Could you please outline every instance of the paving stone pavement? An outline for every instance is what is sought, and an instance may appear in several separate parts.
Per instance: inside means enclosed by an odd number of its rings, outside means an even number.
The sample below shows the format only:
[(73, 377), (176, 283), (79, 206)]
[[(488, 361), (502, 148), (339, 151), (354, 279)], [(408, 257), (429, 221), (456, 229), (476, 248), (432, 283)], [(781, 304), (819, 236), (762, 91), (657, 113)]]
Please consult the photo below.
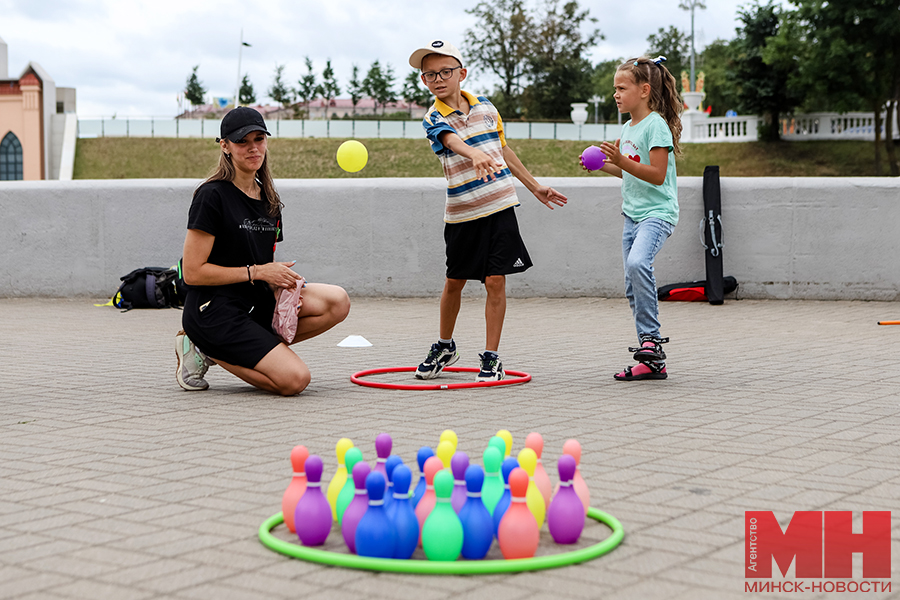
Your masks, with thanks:
[[(773, 510), (784, 526), (796, 510), (849, 510), (860, 528), (862, 510), (892, 510), (892, 593), (845, 594), (805, 593), (806, 598), (900, 598), (900, 421), (900, 368), (894, 356), (900, 345), (900, 327), (878, 327), (875, 321), (900, 318), (899, 303), (732, 301), (717, 307), (702, 303), (666, 303), (661, 309), (671, 377), (666, 381), (616, 383), (610, 375), (632, 362), (625, 348), (635, 340), (627, 303), (621, 299), (510, 299), (501, 355), (507, 368), (531, 373), (531, 383), (486, 389), (435, 391), (389, 391), (353, 385), (349, 374), (367, 368), (414, 365), (422, 359), (437, 330), (438, 299), (357, 299), (344, 324), (295, 348), (311, 367), (314, 382), (301, 396), (284, 399), (256, 391), (214, 366), (208, 374), (209, 392), (184, 393), (174, 381), (174, 335), (181, 319), (178, 310), (119, 310), (94, 307), (90, 300), (0, 299), (0, 599), (155, 599), (481, 598), (518, 600), (547, 598), (704, 599), (796, 596), (744, 592), (744, 510)], [(564, 440), (576, 437), (584, 447), (581, 468), (591, 490), (592, 505), (617, 517), (625, 527), (625, 542), (609, 554), (583, 564), (537, 572), (483, 576), (425, 576), (378, 573), (323, 566), (284, 557), (265, 548), (257, 539), (258, 526), (277, 511), (291, 472), (289, 450), (301, 442), (324, 459), (327, 479), (335, 470), (334, 443), (349, 436), (371, 462), (377, 433), (391, 432), (395, 451), (411, 464), (420, 445), (434, 445), (446, 427), (458, 432), (461, 448), (476, 458), (497, 429), (510, 429), (518, 451), (531, 430), (544, 434), (544, 461), (552, 477)], [(455, 337), (463, 356), (459, 366), (475, 366), (483, 341), (483, 300), (466, 297)], [(369, 348), (338, 348), (337, 343), (348, 335), (362, 335), (374, 344)], [(608, 535), (602, 524), (585, 531), (592, 541)], [(541, 553), (556, 552), (544, 527)], [(339, 533), (333, 532), (328, 544), (339, 550)], [(282, 525), (274, 533), (290, 540)]]

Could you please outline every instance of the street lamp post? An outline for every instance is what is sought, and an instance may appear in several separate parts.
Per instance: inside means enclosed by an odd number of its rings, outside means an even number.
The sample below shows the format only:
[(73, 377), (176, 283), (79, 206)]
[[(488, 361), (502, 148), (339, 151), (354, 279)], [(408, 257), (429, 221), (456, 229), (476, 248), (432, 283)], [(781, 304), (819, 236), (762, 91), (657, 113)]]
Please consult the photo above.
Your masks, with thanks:
[(237, 82), (236, 87), (233, 106), (236, 108), (238, 106), (239, 98), (239, 93), (242, 79), (241, 74), (241, 65), (242, 51), (243, 47), (251, 47), (251, 44), (247, 43), (243, 41), (243, 31), (241, 28), (241, 33), (239, 49), (238, 66)]
[(706, 9), (706, 7), (703, 0), (681, 0), (678, 7), (685, 10), (690, 10), (691, 14), (691, 47), (690, 70), (690, 79), (689, 83), (690, 87), (690, 91), (695, 91), (695, 44), (694, 21), (694, 12), (695, 8)]
[(596, 95), (589, 98), (589, 102), (593, 103), (594, 107), (594, 124), (598, 124), (598, 104), (605, 102), (605, 97)]

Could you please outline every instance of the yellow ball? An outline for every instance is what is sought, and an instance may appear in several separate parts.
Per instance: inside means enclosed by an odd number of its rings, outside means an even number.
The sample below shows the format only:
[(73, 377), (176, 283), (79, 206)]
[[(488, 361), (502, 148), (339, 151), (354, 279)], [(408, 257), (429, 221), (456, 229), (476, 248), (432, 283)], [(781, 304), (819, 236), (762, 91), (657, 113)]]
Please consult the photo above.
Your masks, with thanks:
[(366, 147), (361, 143), (355, 140), (350, 140), (341, 144), (337, 151), (336, 158), (339, 166), (346, 172), (354, 173), (363, 169), (367, 163), (368, 155)]

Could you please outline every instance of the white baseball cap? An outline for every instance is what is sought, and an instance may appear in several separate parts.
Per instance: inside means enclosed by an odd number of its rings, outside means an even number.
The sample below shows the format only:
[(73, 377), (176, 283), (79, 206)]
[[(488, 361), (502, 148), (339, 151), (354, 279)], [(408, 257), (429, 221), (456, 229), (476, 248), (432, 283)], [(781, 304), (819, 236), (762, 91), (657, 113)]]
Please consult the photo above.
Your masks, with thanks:
[(463, 61), (460, 51), (452, 44), (444, 40), (436, 39), (414, 51), (409, 58), (409, 63), (412, 68), (417, 69), (421, 69), (422, 61), (424, 57), (430, 54), (440, 54), (450, 56), (458, 60), (461, 66)]

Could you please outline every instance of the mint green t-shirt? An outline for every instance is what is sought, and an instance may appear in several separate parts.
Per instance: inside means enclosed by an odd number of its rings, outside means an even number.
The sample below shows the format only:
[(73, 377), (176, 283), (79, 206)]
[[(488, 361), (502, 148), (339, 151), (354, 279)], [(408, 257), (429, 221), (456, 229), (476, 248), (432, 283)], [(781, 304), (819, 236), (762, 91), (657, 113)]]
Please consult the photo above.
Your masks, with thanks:
[(661, 185), (653, 185), (623, 171), (622, 180), (623, 212), (635, 222), (639, 222), (651, 217), (655, 217), (677, 226), (679, 211), (676, 173), (672, 133), (663, 117), (656, 112), (652, 112), (636, 125), (632, 126), (630, 120), (624, 125), (620, 139), (620, 152), (626, 157), (644, 164), (650, 164), (649, 151), (659, 146), (668, 150), (668, 162), (665, 180)]

